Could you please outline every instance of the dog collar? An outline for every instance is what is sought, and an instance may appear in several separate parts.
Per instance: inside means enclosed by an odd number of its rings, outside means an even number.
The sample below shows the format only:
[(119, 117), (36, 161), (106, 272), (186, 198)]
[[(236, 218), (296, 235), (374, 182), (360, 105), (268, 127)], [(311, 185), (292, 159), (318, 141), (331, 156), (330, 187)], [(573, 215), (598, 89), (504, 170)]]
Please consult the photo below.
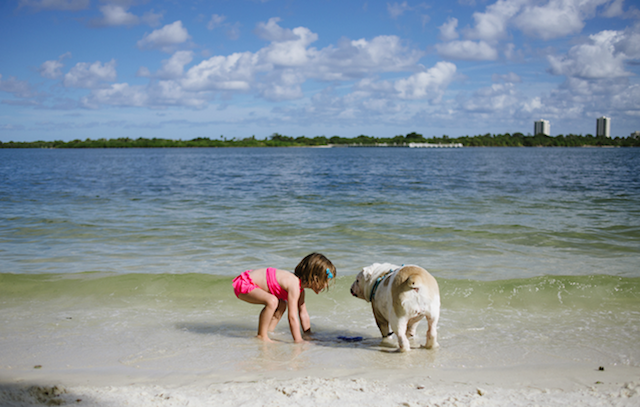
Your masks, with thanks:
[(374, 284), (370, 296), (370, 300), (368, 301), (372, 302), (374, 300), (375, 294), (380, 283), (388, 276), (393, 273), (393, 270), (389, 270), (388, 272), (378, 278)]

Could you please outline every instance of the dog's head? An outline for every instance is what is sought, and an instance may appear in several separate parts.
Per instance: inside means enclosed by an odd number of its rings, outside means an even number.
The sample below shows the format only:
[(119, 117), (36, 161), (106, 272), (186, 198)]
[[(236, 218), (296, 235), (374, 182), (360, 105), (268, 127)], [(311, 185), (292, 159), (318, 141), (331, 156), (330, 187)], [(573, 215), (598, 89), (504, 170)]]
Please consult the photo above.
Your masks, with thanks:
[(364, 295), (367, 284), (367, 278), (364, 270), (359, 272), (355, 280), (352, 285), (350, 290), (352, 295), (358, 298), (368, 300)]
[(370, 302), (371, 292), (375, 284), (377, 279), (392, 270), (396, 270), (398, 266), (388, 263), (375, 263), (367, 267), (366, 267), (357, 275), (355, 280), (350, 289), (352, 295)]

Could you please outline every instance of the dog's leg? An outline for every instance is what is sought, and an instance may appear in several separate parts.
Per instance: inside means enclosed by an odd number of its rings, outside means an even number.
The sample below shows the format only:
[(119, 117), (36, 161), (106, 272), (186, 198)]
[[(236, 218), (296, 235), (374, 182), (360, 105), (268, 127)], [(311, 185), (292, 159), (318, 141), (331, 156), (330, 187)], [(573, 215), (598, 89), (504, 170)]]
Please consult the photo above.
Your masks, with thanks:
[(427, 320), (429, 325), (426, 336), (426, 341), (425, 348), (429, 349), (433, 349), (439, 347), (437, 340), (437, 330), (438, 316), (432, 317), (434, 316), (427, 316)]
[(422, 318), (422, 317), (418, 318), (415, 318), (411, 319), (408, 323), (407, 332), (407, 336), (410, 337), (414, 337), (416, 334), (417, 328), (419, 323)]
[(398, 339), (399, 351), (404, 352), (410, 351), (410, 345), (409, 341), (407, 337), (407, 325), (408, 321), (406, 317), (402, 317), (397, 319), (397, 321), (392, 321), (392, 327)]
[(374, 306), (373, 311), (375, 320), (378, 327), (381, 333), (383, 338), (385, 338), (389, 336), (389, 324), (387, 320), (381, 314), (381, 313), (376, 311), (375, 307)]
[(382, 337), (381, 345), (387, 347), (395, 347), (395, 343), (391, 339), (391, 335), (394, 333), (390, 331), (389, 323), (386, 318), (385, 318), (379, 313), (374, 311), (374, 316), (378, 327), (381, 333)]

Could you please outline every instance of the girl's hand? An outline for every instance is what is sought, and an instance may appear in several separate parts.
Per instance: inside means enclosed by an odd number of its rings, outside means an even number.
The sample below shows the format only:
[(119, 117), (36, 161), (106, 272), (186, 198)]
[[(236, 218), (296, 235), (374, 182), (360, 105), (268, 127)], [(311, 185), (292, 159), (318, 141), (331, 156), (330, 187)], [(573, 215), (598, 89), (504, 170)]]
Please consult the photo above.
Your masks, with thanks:
[(312, 333), (310, 328), (305, 331), (304, 331), (302, 335), (304, 340), (308, 340), (306, 341), (313, 339), (313, 333)]

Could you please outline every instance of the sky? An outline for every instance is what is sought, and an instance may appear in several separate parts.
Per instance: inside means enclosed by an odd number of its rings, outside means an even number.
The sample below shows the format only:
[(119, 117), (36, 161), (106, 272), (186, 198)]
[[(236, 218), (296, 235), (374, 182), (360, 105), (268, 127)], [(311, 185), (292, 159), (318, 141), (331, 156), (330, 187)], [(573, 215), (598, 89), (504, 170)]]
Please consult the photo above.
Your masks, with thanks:
[(288, 136), (392, 137), (413, 132), (432, 137), (533, 132), (534, 120), (548, 119), (552, 134), (595, 134), (597, 117), (610, 116), (612, 137), (626, 137), (640, 129), (640, 3), (627, 0), (468, 0), (447, 1), (275, 0), (1, 0), (0, 5), (0, 142), (115, 138), (218, 139), (269, 138), (274, 132)]

